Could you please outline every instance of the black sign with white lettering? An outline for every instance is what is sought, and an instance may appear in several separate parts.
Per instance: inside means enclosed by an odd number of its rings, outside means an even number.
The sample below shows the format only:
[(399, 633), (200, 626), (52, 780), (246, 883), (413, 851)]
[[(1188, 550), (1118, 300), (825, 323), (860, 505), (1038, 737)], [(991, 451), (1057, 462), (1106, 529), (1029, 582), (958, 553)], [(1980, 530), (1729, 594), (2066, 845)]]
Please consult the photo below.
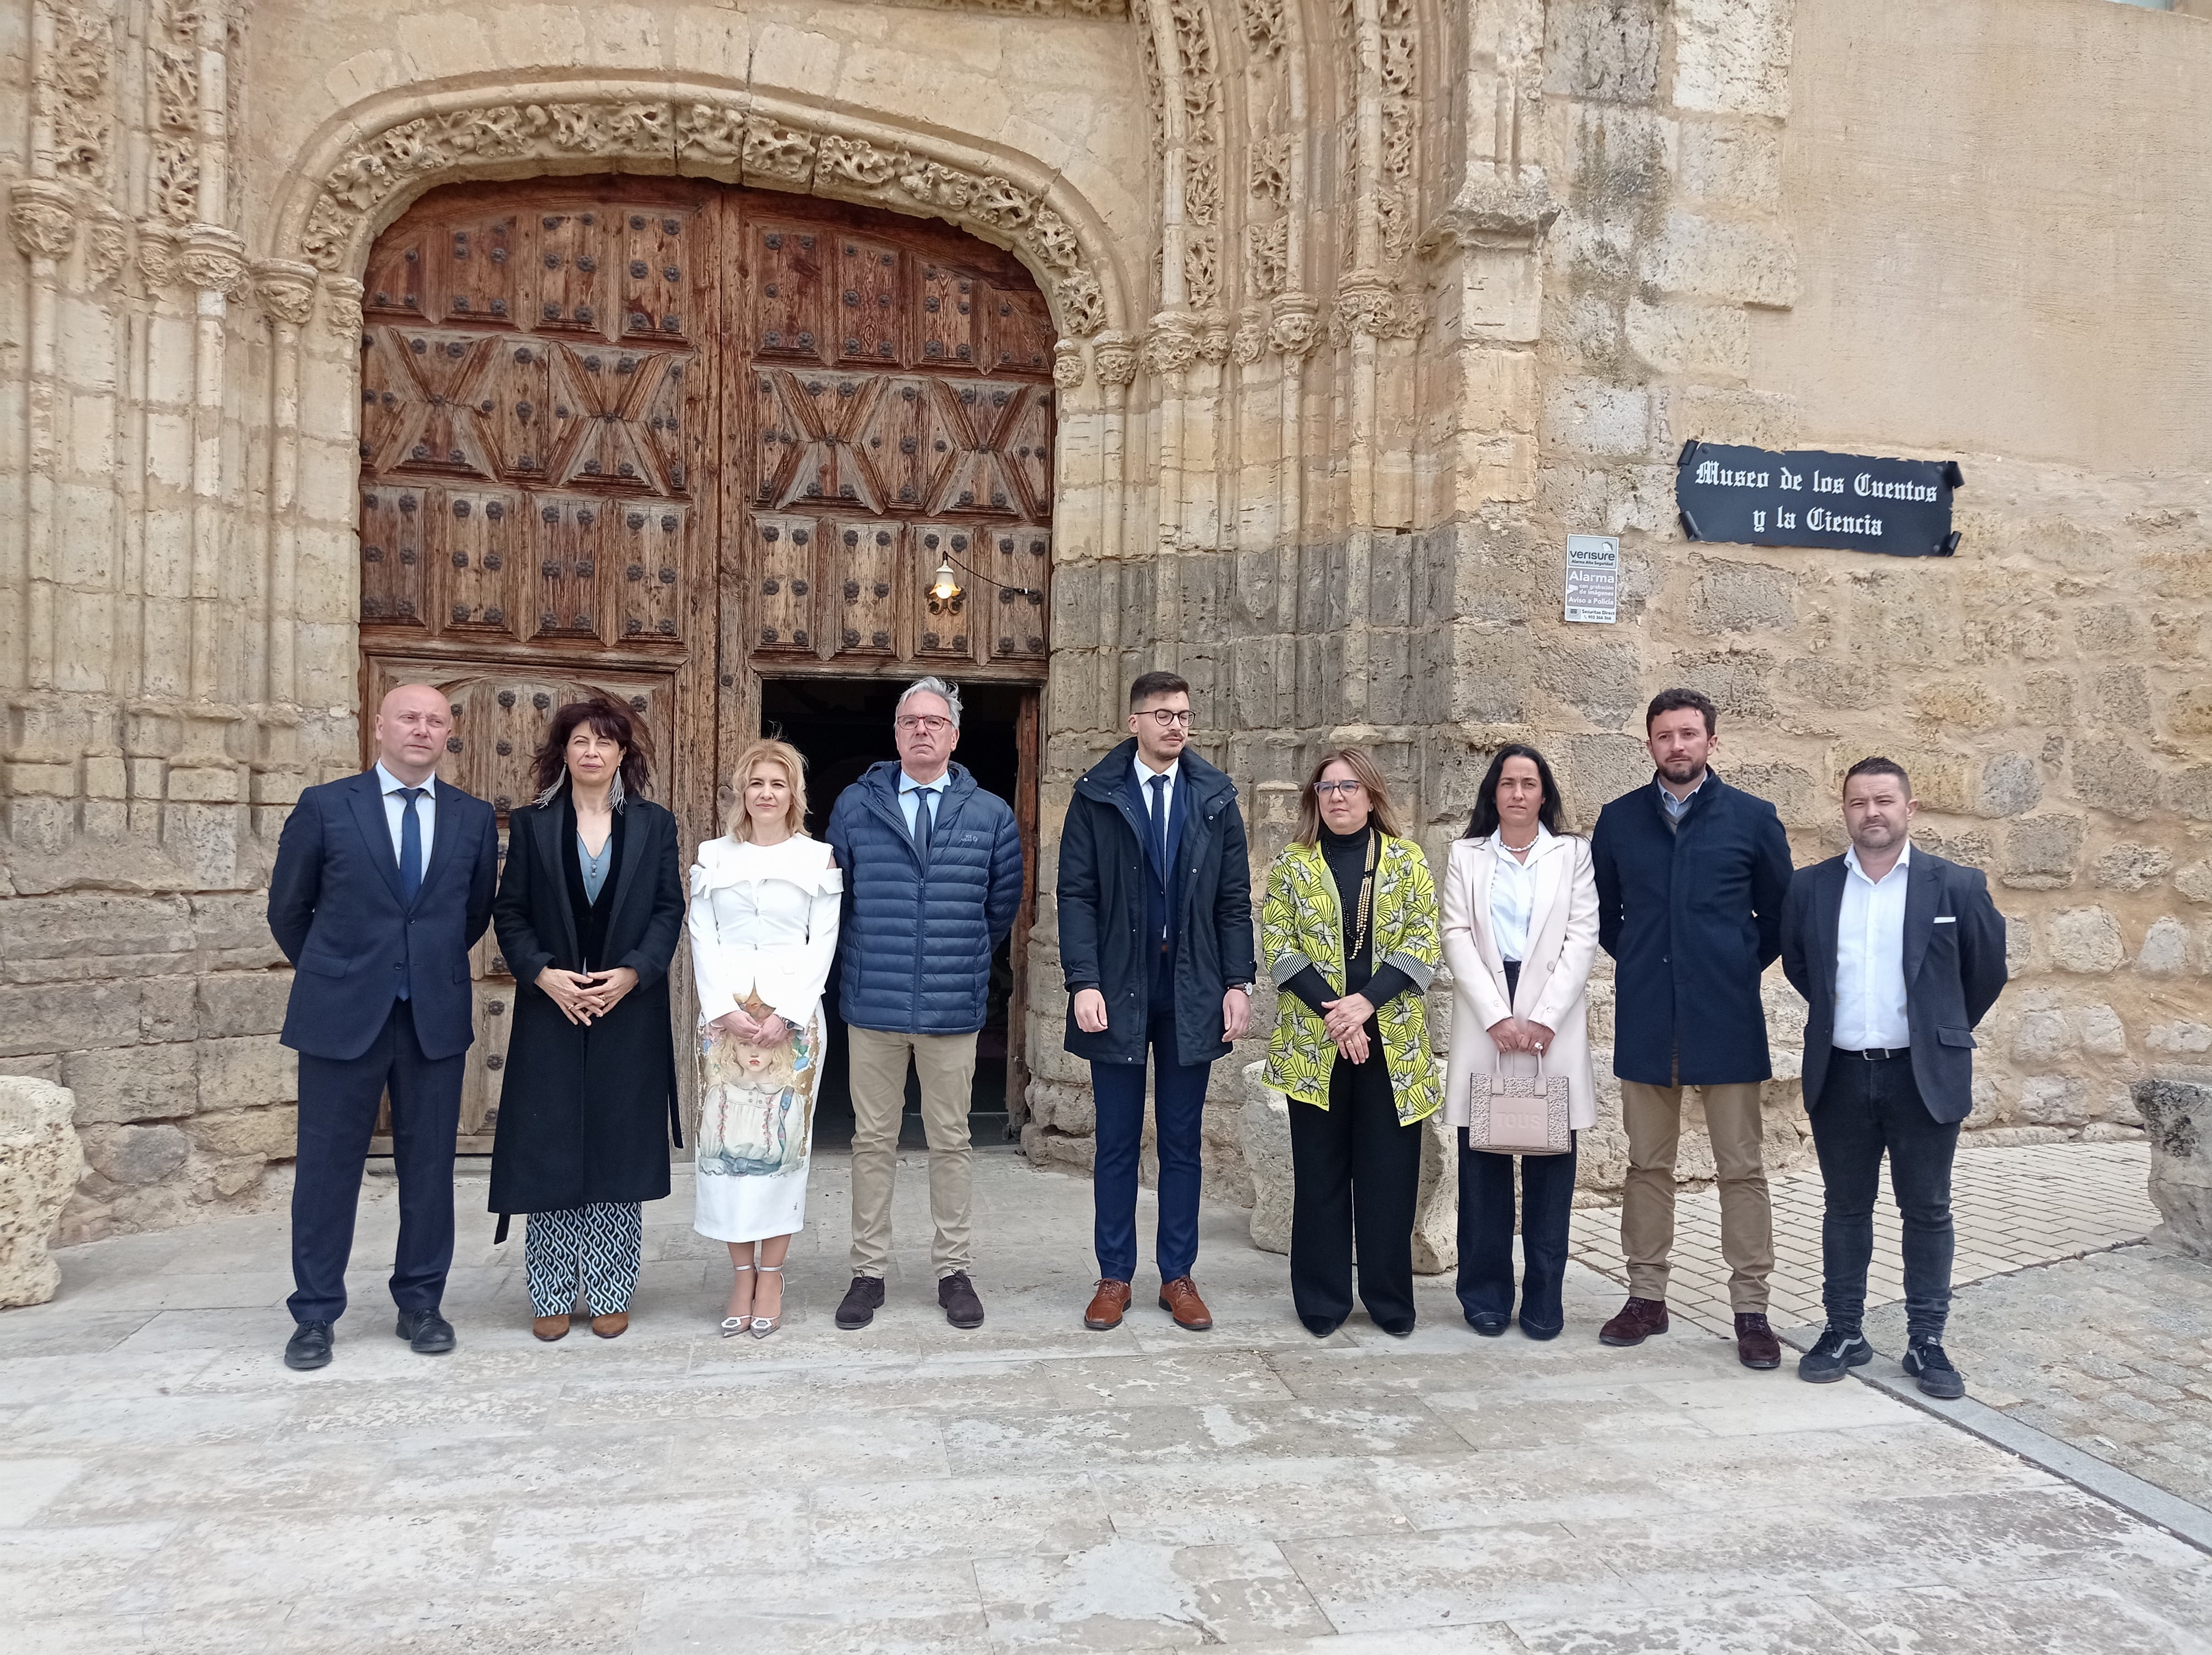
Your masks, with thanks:
[(1692, 441), (1678, 459), (1677, 503), (1684, 529), (1692, 540), (1779, 546), (1842, 549), (1905, 557), (1951, 556), (1960, 541), (1951, 525), (1954, 491), (1964, 484), (1957, 463), (1871, 458), (1814, 451), (1782, 453)]

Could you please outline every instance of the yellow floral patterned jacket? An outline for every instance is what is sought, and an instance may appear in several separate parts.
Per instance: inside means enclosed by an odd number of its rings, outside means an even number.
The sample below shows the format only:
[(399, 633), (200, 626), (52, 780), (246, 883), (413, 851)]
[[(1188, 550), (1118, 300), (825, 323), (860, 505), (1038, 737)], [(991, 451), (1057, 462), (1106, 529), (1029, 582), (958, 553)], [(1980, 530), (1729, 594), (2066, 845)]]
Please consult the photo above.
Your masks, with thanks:
[[(1440, 926), (1435, 886), (1421, 850), (1409, 840), (1383, 836), (1379, 854), (1373, 907), (1371, 955), (1376, 965), (1395, 964), (1413, 979), (1417, 991), (1401, 995), (1377, 1010), (1385, 1060), (1401, 1123), (1412, 1124), (1436, 1111), (1443, 1101), (1442, 1077), (1427, 1037), (1423, 996), (1441, 958)], [(1337, 888), (1319, 848), (1294, 843), (1285, 848), (1270, 869), (1261, 914), (1261, 953), (1278, 987), (1312, 964), (1338, 995), (1344, 993), (1346, 941)], [(1293, 994), (1281, 993), (1262, 1083), (1293, 1099), (1327, 1109), (1331, 1068), (1339, 1054), (1320, 1017)]]

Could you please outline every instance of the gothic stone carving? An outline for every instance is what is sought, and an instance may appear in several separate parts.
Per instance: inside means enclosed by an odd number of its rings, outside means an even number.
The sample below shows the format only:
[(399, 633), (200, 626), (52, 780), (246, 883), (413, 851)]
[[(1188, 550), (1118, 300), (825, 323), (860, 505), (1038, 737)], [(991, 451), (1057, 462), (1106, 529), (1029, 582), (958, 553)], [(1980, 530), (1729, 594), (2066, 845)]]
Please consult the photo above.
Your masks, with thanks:
[(324, 272), (337, 271), (351, 255), (365, 220), (409, 186), (441, 173), (459, 173), (483, 162), (532, 157), (664, 161), (672, 151), (696, 162), (734, 169), (739, 179), (934, 214), (1010, 242), (1034, 264), (1067, 332), (1089, 338), (1104, 326), (1107, 313), (1095, 263), (1072, 226), (1037, 195), (1007, 179), (769, 116), (739, 101), (681, 103), (532, 103), (487, 106), (408, 119), (353, 147), (331, 167), (308, 215), (301, 245), (304, 257)]
[(110, 91), (114, 58), (112, 23), (107, 17), (65, 3), (40, 8), (51, 13), (53, 41), (46, 74), (39, 88), (40, 107), (52, 135), (52, 159), (57, 176), (79, 182), (97, 194), (105, 194), (112, 176), (112, 103)]
[(187, 283), (204, 291), (240, 292), (245, 274), (244, 248), (241, 240), (233, 233), (213, 225), (193, 225), (186, 238), (178, 263)]
[(317, 271), (313, 265), (293, 260), (270, 259), (257, 262), (252, 268), (253, 289), (261, 306), (274, 319), (295, 328), (304, 326), (312, 319)]
[(1056, 342), (1054, 350), (1054, 377), (1056, 386), (1062, 392), (1073, 392), (1084, 385), (1087, 374), (1080, 347), (1070, 339)]
[(1133, 342), (1124, 334), (1109, 332), (1100, 335), (1094, 347), (1095, 362), (1103, 384), (1114, 389), (1126, 389), (1134, 380), (1138, 368), (1138, 352)]
[(12, 185), (9, 214), (9, 232), (18, 248), (26, 258), (65, 259), (71, 251), (76, 240), (76, 204), (73, 194), (66, 186), (44, 180), (18, 179)]

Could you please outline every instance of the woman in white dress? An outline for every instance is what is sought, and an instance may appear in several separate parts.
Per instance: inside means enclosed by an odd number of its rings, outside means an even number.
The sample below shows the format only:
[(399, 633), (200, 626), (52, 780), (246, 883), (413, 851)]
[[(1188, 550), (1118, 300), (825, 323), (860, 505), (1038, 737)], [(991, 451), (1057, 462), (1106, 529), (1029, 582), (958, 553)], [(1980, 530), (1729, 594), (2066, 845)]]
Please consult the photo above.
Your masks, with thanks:
[(764, 1339), (781, 1324), (781, 1274), (792, 1237), (801, 1228), (823, 1036), (820, 1003), (836, 944), (843, 879), (827, 846), (804, 833), (806, 805), (801, 756), (784, 742), (762, 739), (740, 754), (732, 777), (739, 798), (726, 836), (702, 843), (690, 875), (689, 925), (700, 1011), (701, 1118), (697, 1135), (695, 1229), (728, 1244), (735, 1276), (721, 1328), (726, 1337), (743, 1332)]

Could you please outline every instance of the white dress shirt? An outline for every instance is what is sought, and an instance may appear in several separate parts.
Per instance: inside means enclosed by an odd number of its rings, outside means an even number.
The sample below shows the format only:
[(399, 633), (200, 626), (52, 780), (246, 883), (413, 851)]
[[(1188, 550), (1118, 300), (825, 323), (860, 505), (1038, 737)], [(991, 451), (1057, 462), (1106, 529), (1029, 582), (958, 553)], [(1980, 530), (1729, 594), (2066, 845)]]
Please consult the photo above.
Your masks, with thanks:
[(1553, 836), (1539, 823), (1536, 838), (1527, 849), (1525, 862), (1506, 847), (1502, 830), (1493, 836), (1494, 869), (1490, 887), (1490, 915), (1492, 937), (1502, 959), (1520, 962), (1527, 960), (1536, 878), (1536, 866)]
[(1838, 917), (1833, 1046), (1843, 1050), (1905, 1050), (1910, 1042), (1903, 957), (1905, 922), (1911, 853), (1909, 841), (1894, 866), (1878, 882), (1865, 876), (1853, 848), (1845, 852), (1846, 875)]
[(914, 835), (917, 811), (922, 806), (920, 794), (929, 791), (938, 795), (931, 804), (933, 832), (941, 811), (944, 794), (950, 780), (949, 768), (934, 781), (927, 782), (917, 782), (901, 769), (899, 778), (899, 803), (908, 833)]
[[(403, 821), (407, 801), (400, 796), (400, 790), (409, 786), (392, 775), (379, 762), (372, 767), (380, 789), (392, 842), (395, 867), (399, 866), (403, 833)], [(434, 774), (419, 784), (424, 790), (423, 796), (414, 802), (421, 835), (421, 861), (417, 874), (426, 878), (434, 836), (436, 786)]]

